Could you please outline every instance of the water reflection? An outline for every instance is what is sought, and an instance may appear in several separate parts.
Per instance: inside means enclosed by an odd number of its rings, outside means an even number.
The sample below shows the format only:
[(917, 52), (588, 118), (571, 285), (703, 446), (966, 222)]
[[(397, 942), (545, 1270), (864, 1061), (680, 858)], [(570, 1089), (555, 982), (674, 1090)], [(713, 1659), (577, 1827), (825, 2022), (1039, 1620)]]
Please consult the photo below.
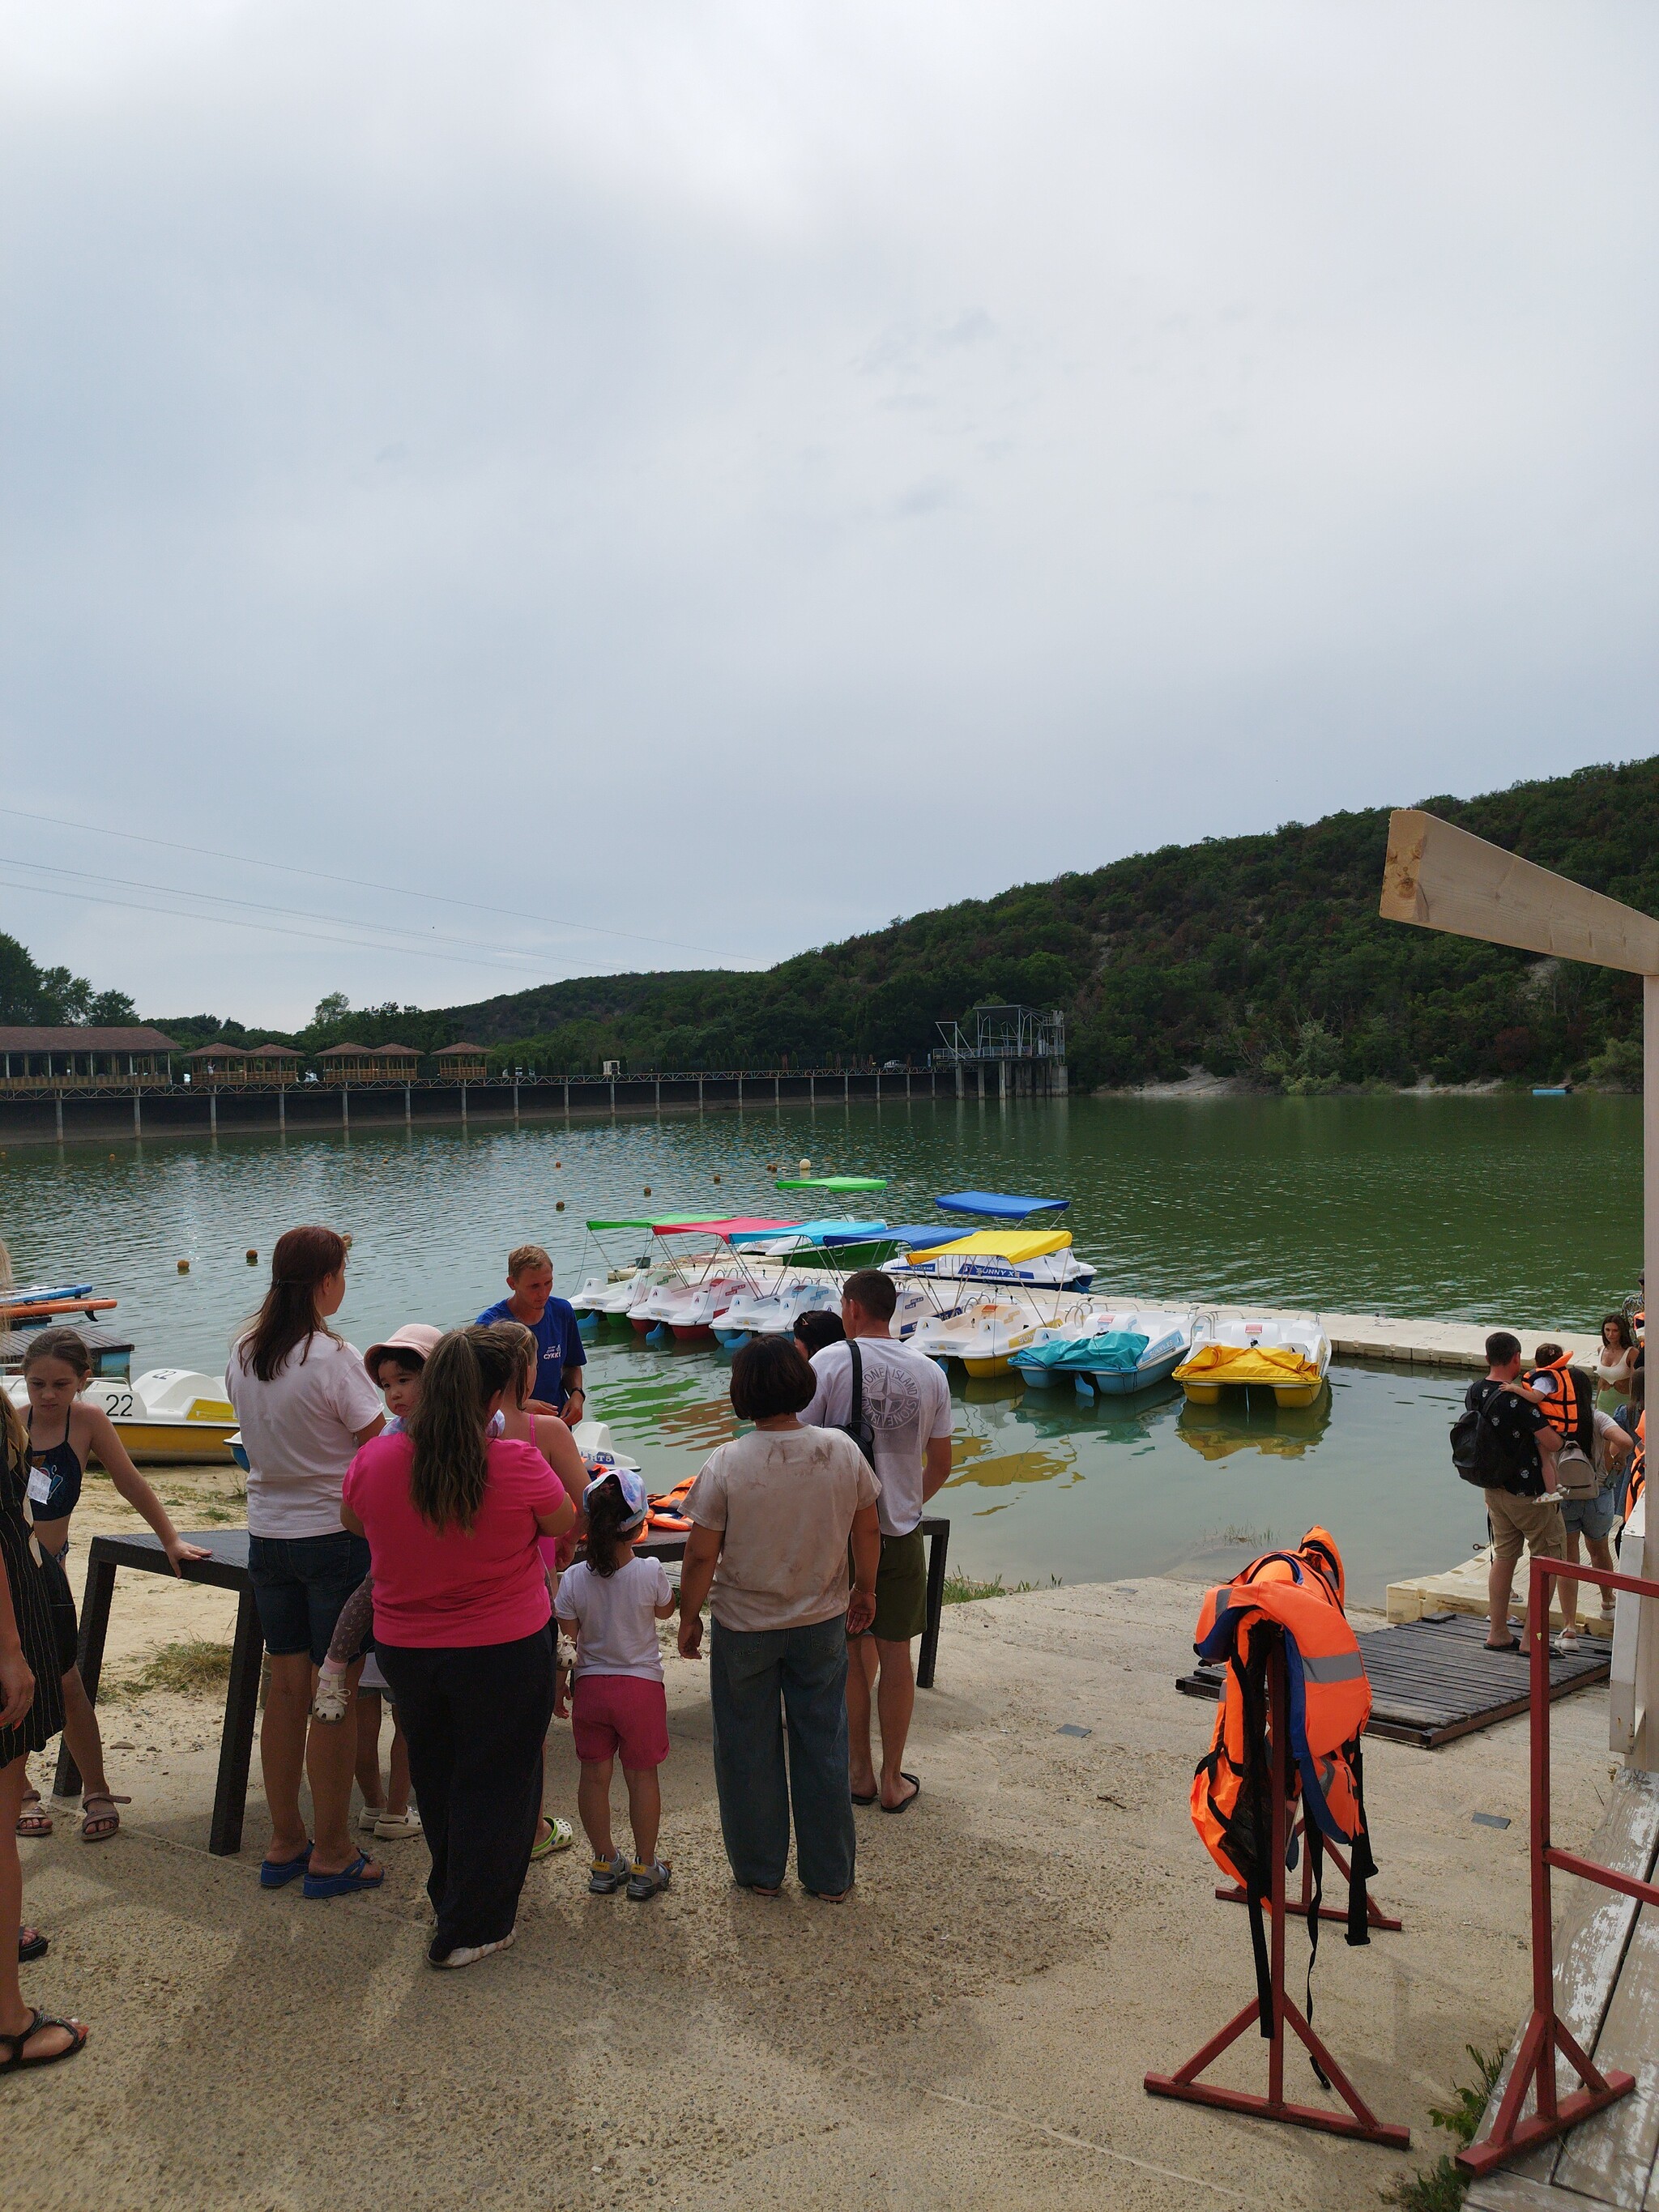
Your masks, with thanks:
[(1241, 1389), (1224, 1394), (1221, 1401), (1213, 1407), (1184, 1403), (1176, 1428), (1180, 1440), (1212, 1462), (1242, 1451), (1253, 1450), (1281, 1457), (1300, 1457), (1317, 1443), (1329, 1428), (1333, 1400), (1328, 1387), (1310, 1407), (1279, 1407), (1270, 1389)]

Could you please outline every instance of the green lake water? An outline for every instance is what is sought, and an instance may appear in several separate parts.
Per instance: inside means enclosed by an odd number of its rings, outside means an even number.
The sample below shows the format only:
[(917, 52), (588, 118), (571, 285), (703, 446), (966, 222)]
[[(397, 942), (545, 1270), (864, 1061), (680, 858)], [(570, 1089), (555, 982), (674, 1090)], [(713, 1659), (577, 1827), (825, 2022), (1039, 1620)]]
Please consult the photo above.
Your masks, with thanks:
[[(221, 1372), (233, 1326), (258, 1300), (270, 1246), (285, 1226), (319, 1219), (353, 1235), (347, 1302), (337, 1325), (360, 1346), (407, 1320), (463, 1321), (501, 1293), (504, 1254), (517, 1241), (544, 1243), (567, 1291), (585, 1270), (583, 1218), (645, 1210), (787, 1212), (767, 1167), (888, 1175), (890, 1187), (870, 1209), (895, 1222), (929, 1219), (937, 1192), (966, 1186), (1069, 1196), (1075, 1246), (1098, 1265), (1097, 1288), (1208, 1303), (1222, 1300), (1570, 1326), (1589, 1323), (1633, 1286), (1640, 1241), (1640, 1111), (1635, 1098), (1496, 1097), (902, 1103), (482, 1129), (11, 1149), (0, 1161), (0, 1226), (20, 1279), (95, 1280), (136, 1341), (135, 1371), (162, 1364)], [(1478, 1498), (1450, 1472), (1446, 1433), (1465, 1386), (1457, 1376), (1334, 1365), (1328, 1399), (1304, 1413), (1255, 1405), (1188, 1409), (1174, 1388), (1107, 1413), (1063, 1390), (954, 1379), (960, 1465), (945, 1496), (954, 1562), (975, 1573), (1048, 1583), (1174, 1571), (1207, 1575), (1322, 1519), (1345, 1545), (1354, 1595), (1377, 1602), (1389, 1579), (1451, 1565), (1484, 1534)], [(591, 1346), (591, 1407), (655, 1476), (677, 1480), (731, 1431), (725, 1354), (714, 1348), (638, 1349), (631, 1338)]]

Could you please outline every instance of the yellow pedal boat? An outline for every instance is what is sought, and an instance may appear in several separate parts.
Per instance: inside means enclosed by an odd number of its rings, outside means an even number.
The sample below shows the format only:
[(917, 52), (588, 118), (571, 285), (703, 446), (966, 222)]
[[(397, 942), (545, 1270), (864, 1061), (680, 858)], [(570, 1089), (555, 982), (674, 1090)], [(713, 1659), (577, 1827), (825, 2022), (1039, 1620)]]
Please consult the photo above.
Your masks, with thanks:
[(1213, 1406), (1225, 1387), (1271, 1388), (1277, 1404), (1286, 1408), (1313, 1406), (1325, 1387), (1331, 1352), (1329, 1340), (1315, 1316), (1284, 1316), (1273, 1318), (1206, 1315), (1194, 1325), (1192, 1353), (1173, 1373), (1190, 1403)]

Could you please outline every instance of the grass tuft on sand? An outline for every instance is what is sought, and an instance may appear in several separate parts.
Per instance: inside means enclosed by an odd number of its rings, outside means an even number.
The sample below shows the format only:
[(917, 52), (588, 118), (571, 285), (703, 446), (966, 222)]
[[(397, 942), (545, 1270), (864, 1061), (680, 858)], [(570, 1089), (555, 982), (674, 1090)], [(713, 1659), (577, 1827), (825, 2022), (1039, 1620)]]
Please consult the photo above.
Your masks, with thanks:
[[(1477, 2072), (1474, 2082), (1455, 2082), (1450, 2103), (1446, 2106), (1430, 2106), (1430, 2114), (1436, 2126), (1452, 2135), (1462, 2148), (1473, 2142), (1504, 2062), (1505, 2052), (1499, 2049), (1486, 2054), (1473, 2045), (1465, 2046)], [(1423, 2169), (1398, 2185), (1389, 2199), (1405, 2212), (1456, 2212), (1463, 2205), (1469, 2183), (1449, 2154), (1442, 2154), (1432, 2167)]]
[(1052, 1576), (1046, 1586), (1025, 1580), (1006, 1586), (1000, 1573), (989, 1579), (977, 1579), (959, 1571), (951, 1571), (945, 1574), (943, 1589), (943, 1604), (949, 1605), (1029, 1593), (1042, 1587), (1060, 1587), (1060, 1577)]
[(194, 1697), (222, 1696), (228, 1677), (232, 1657), (231, 1647), (204, 1638), (192, 1637), (161, 1645), (135, 1673), (107, 1686), (106, 1696), (125, 1700), (159, 1691)]

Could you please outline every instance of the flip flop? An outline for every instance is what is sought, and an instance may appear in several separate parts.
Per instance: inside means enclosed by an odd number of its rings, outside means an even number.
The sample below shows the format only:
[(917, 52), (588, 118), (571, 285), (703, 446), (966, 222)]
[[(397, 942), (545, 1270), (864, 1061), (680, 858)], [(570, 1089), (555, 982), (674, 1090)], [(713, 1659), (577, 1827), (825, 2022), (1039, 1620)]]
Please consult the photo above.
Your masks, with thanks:
[(304, 1850), (293, 1859), (286, 1862), (276, 1862), (267, 1858), (262, 1861), (259, 1871), (260, 1886), (267, 1889), (276, 1889), (284, 1887), (307, 1871), (313, 1844), (308, 1840)]
[(48, 1938), (38, 1930), (20, 1927), (18, 1933), (18, 1960), (20, 1964), (32, 1962), (46, 1955), (48, 1949)]
[(867, 1807), (873, 1805), (878, 1802), (878, 1791), (872, 1791), (867, 1794), (851, 1792), (851, 1802), (856, 1806)]
[(1511, 1638), (1507, 1643), (1498, 1644), (1484, 1642), (1482, 1648), (1488, 1652), (1499, 1653), (1518, 1651), (1521, 1647), (1518, 1638)]
[(901, 1779), (908, 1782), (913, 1785), (910, 1794), (895, 1806), (882, 1804), (881, 1809), (884, 1813), (896, 1815), (907, 1811), (921, 1793), (921, 1785), (918, 1777), (901, 1770)]
[(360, 1850), (349, 1866), (337, 1874), (324, 1875), (306, 1872), (303, 1893), (307, 1899), (324, 1899), (379, 1888), (385, 1881), (384, 1871), (367, 1876), (362, 1870), (370, 1863), (366, 1854)]
[[(27, 2028), (16, 2036), (0, 2033), (0, 2044), (11, 2045), (9, 2055), (0, 2059), (0, 2073), (53, 2064), (76, 2055), (86, 2045), (88, 2031), (70, 2021), (57, 2019), (36, 2008)], [(24, 2057), (24, 2045), (35, 2033), (50, 2027), (63, 2027), (75, 2039), (63, 2050), (32, 2058)]]

